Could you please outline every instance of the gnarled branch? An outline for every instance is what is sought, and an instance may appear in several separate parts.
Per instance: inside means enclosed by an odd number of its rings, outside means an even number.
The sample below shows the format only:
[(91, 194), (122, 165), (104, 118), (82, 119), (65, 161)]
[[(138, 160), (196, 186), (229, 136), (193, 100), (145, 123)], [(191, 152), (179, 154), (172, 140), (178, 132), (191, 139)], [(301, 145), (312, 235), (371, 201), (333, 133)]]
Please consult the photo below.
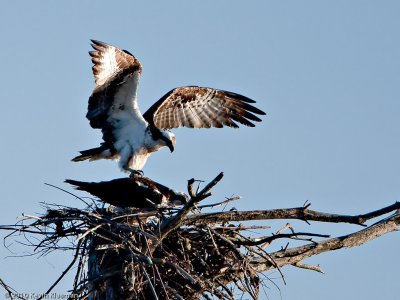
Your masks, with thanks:
[(241, 211), (233, 211), (209, 213), (197, 214), (186, 217), (181, 223), (181, 225), (198, 224), (196, 225), (205, 224), (212, 224), (224, 222), (234, 222), (247, 221), (262, 220), (285, 219), (293, 219), (307, 221), (311, 221), (335, 223), (347, 223), (360, 225), (364, 225), (365, 222), (369, 220), (386, 214), (400, 208), (400, 202), (396, 202), (393, 204), (388, 206), (368, 213), (357, 215), (344, 215), (320, 212), (308, 209), (310, 203), (306, 206), (293, 208), (265, 210)]

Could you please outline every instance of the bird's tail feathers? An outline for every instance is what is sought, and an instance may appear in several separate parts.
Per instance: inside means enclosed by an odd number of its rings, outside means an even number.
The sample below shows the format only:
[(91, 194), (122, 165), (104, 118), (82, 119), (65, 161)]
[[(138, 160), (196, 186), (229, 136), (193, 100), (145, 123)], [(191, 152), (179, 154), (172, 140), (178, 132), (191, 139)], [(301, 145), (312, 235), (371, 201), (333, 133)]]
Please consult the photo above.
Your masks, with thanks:
[(67, 180), (63, 181), (74, 186), (78, 190), (84, 190), (84, 188), (88, 185), (90, 184), (86, 182), (83, 182), (70, 179), (65, 179)]
[(105, 146), (101, 146), (99, 147), (86, 150), (80, 151), (80, 155), (73, 158), (72, 161), (77, 162), (86, 160), (90, 160), (91, 161), (100, 159), (105, 158), (113, 158), (109, 149), (104, 147)]

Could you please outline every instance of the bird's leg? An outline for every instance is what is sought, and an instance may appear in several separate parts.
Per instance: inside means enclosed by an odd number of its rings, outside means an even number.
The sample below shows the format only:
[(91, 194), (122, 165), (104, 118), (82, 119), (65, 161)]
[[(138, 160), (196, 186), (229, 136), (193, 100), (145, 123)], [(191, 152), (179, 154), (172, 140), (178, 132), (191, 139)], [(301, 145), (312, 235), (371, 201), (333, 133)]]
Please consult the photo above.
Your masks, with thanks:
[(143, 177), (144, 173), (142, 170), (136, 170), (129, 168), (127, 168), (127, 171), (131, 173), (130, 174), (129, 177), (132, 178), (139, 177)]

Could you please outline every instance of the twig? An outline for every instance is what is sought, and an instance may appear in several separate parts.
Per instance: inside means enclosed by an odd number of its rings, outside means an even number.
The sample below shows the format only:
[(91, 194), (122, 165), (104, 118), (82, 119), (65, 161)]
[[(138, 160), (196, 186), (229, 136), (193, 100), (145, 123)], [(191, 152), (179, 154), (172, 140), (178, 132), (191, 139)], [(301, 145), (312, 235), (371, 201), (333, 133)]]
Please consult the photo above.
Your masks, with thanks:
[(293, 264), (293, 266), (304, 269), (315, 271), (320, 273), (325, 274), (322, 270), (320, 266), (318, 265), (314, 266), (305, 264), (298, 262), (297, 262)]
[(140, 267), (147, 280), (147, 284), (150, 289), (151, 293), (152, 293), (153, 299), (158, 300), (158, 297), (154, 287), (151, 281), (151, 279), (146, 270), (142, 264), (140, 264)]
[(90, 204), (88, 203), (80, 197), (66, 190), (56, 186), (48, 183), (43, 183), (46, 185), (54, 188), (64, 192), (75, 197), (77, 199), (78, 199), (84, 203), (89, 207), (90, 207)]
[(235, 197), (229, 198), (226, 200), (218, 203), (206, 205), (196, 206), (200, 209), (207, 208), (212, 208), (223, 205), (227, 204), (227, 203), (241, 199), (240, 195)]
[[(280, 234), (284, 231), (289, 228), (292, 229), (291, 225), (289, 224), (291, 223), (287, 223), (287, 224), (277, 231), (275, 234)], [(267, 247), (272, 243), (268, 241), (266, 242), (262, 245), (261, 244), (261, 249), (265, 249)]]
[(218, 256), (221, 256), (221, 254), (215, 241), (211, 232), (210, 228), (207, 228), (207, 230), (213, 245)]
[(81, 239), (76, 246), (76, 251), (72, 261), (62, 273), (60, 276), (46, 292), (37, 299), (40, 300), (47, 296), (53, 289), (61, 280), (68, 272), (72, 267), (75, 263), (78, 257), (80, 249), (80, 247), (82, 243)]
[(0, 278), (0, 286), (2, 286), (6, 291), (10, 299), (16, 299), (16, 298), (24, 300), (25, 299), (20, 296), (19, 297), (19, 293), (9, 286)]
[(245, 245), (250, 246), (259, 245), (265, 243), (270, 243), (274, 240), (281, 238), (291, 238), (301, 236), (305, 236), (320, 237), (327, 238), (331, 236), (327, 235), (302, 232), (298, 232), (296, 233), (286, 234), (282, 234), (272, 235), (272, 236), (259, 239), (255, 240), (250, 240), (242, 241), (240, 240), (234, 241), (235, 244), (240, 245)]
[(96, 231), (99, 228), (105, 224), (100, 224), (96, 226), (89, 229), (84, 233), (81, 235), (77, 237), (76, 241), (78, 241), (82, 239), (88, 235), (89, 234)]

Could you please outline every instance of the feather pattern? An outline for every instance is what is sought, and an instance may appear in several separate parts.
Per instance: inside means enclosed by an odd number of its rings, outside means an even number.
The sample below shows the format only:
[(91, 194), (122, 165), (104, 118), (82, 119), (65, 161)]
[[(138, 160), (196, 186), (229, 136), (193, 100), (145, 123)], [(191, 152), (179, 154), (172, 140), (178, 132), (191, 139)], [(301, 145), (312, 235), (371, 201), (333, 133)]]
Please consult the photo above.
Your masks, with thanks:
[(108, 81), (113, 78), (122, 71), (130, 68), (134, 66), (138, 68), (139, 72), (141, 72), (141, 64), (132, 54), (125, 50), (120, 49), (102, 42), (95, 40), (91, 40), (92, 44), (91, 45), (95, 51), (90, 51), (89, 54), (92, 58), (93, 66), (92, 68), (95, 79), (96, 85), (100, 86), (104, 84)]
[(252, 127), (256, 126), (251, 121), (258, 122), (262, 120), (255, 115), (265, 115), (265, 113), (248, 103), (255, 103), (255, 101), (236, 93), (204, 87), (190, 86), (174, 88), (158, 101), (144, 114), (144, 118), (151, 124), (159, 128), (167, 129), (180, 127), (201, 128), (221, 127), (225, 126), (237, 128), (238, 126), (235, 122)]
[(147, 125), (139, 110), (137, 102), (137, 88), (140, 77), (141, 69), (141, 64), (133, 55), (128, 52), (98, 41), (92, 40), (92, 47), (96, 50), (90, 52), (94, 66), (92, 67), (96, 83), (96, 86), (89, 100), (87, 116), (92, 127), (101, 129), (105, 143), (112, 145), (116, 140), (116, 138), (126, 132), (133, 124), (143, 128)]

